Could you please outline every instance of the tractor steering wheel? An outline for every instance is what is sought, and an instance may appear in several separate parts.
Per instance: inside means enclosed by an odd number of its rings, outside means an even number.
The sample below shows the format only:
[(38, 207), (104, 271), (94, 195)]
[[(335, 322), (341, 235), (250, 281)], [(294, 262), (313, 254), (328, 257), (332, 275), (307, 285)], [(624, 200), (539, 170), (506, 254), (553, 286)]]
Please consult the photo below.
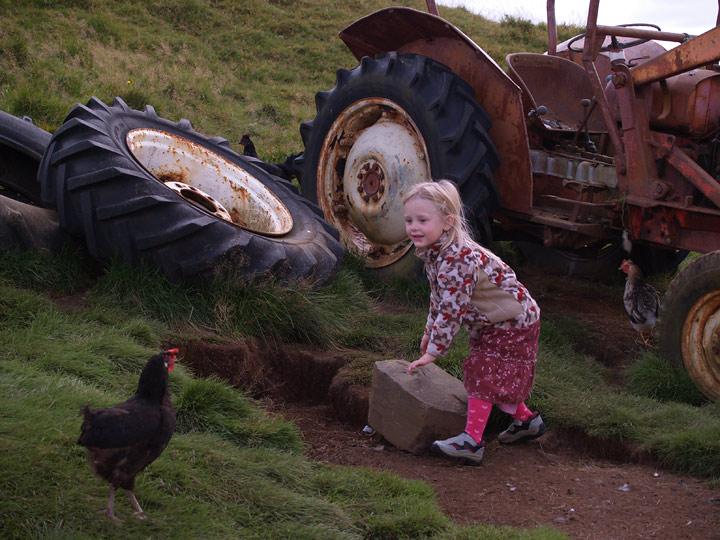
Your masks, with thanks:
[[(649, 41), (649, 38), (632, 40), (628, 42), (619, 42), (616, 36), (611, 36), (611, 44), (600, 48), (599, 52), (607, 52), (613, 50), (620, 50), (636, 46)], [(640, 26), (653, 28), (659, 31), (662, 31), (660, 27), (654, 24), (648, 23), (633, 23), (629, 24), (623, 24), (617, 26), (626, 27), (638, 27)], [(579, 34), (581, 35), (576, 36), (569, 41), (567, 47), (569, 51), (583, 53), (583, 49), (578, 49), (571, 47), (575, 42), (585, 37), (585, 33)]]

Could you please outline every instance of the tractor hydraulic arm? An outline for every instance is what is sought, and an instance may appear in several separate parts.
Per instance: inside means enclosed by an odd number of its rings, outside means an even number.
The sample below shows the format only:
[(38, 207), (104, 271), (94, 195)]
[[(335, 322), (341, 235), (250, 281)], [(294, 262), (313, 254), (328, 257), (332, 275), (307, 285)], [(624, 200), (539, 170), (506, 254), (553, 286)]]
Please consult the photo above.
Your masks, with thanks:
[(720, 184), (682, 150), (675, 145), (675, 137), (671, 135), (656, 133), (652, 133), (653, 145), (656, 149), (657, 157), (664, 158), (694, 186), (709, 199), (720, 208)]

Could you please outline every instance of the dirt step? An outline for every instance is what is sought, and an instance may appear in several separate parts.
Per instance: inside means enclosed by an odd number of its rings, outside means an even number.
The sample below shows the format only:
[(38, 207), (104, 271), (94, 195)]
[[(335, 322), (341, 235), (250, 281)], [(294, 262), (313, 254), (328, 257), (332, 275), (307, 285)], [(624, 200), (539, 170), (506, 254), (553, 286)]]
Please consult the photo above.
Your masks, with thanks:
[[(269, 398), (289, 403), (313, 405), (330, 403), (336, 420), (356, 430), (367, 424), (369, 405), (369, 388), (352, 382), (347, 378), (343, 368), (348, 362), (346, 351), (327, 351), (299, 345), (264, 344), (252, 338), (241, 342), (216, 343), (201, 341), (192, 341), (179, 346), (183, 364), (201, 377), (216, 376), (256, 398)], [(657, 458), (650, 452), (623, 441), (614, 441), (591, 437), (580, 430), (569, 428), (555, 428), (552, 437), (544, 437), (547, 444), (573, 450), (577, 455), (597, 459), (605, 459), (616, 462), (649, 465), (657, 465)], [(488, 426), (489, 436), (503, 428), (499, 423), (508, 420), (493, 413)]]
[(180, 346), (183, 363), (199, 376), (216, 376), (256, 397), (271, 397), (290, 402), (323, 403), (331, 402), (336, 409), (338, 418), (357, 426), (364, 426), (367, 420), (368, 402), (368, 389), (344, 380), (341, 369), (348, 361), (343, 351), (324, 351), (296, 345), (288, 346), (277, 344), (265, 345), (254, 339), (239, 342), (213, 343), (201, 341), (193, 341)]

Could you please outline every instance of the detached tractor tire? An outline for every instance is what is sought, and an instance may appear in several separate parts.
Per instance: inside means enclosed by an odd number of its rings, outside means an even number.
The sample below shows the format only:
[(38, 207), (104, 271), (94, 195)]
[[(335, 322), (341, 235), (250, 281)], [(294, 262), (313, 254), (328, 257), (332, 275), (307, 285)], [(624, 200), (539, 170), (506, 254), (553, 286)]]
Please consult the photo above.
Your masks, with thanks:
[(61, 226), (76, 236), (84, 237), (90, 255), (99, 259), (119, 258), (129, 264), (145, 263), (158, 268), (171, 280), (211, 280), (215, 278), (244, 279), (269, 276), (280, 281), (307, 280), (319, 285), (332, 278), (344, 254), (336, 233), (320, 216), (319, 209), (300, 196), (290, 182), (270, 175), (255, 164), (232, 150), (226, 139), (206, 137), (192, 130), (190, 122), (184, 119), (176, 123), (159, 117), (150, 105), (142, 111), (133, 110), (117, 97), (110, 107), (95, 97), (84, 106), (77, 103), (50, 141), (38, 172), (44, 201), (56, 206)]
[(27, 117), (18, 117), (0, 110), (0, 183), (1, 189), (0, 194), (16, 199), (22, 202), (40, 206), (45, 206), (41, 198), (40, 187), (37, 177), (38, 165), (51, 138), (50, 133), (34, 125), (31, 119)]
[(420, 55), (390, 53), (371, 58), (365, 56), (354, 70), (338, 69), (335, 88), (316, 94), (317, 116), (300, 127), (305, 147), (301, 188), (302, 194), (319, 205), (328, 221), (337, 228), (345, 247), (366, 260), (366, 267), (373, 270), (378, 278), (421, 275), (421, 265), (412, 254), (412, 244), (405, 234), (403, 197), (415, 183), (443, 179), (453, 180), (458, 186), (468, 220), (480, 242), (490, 241), (489, 214), (501, 204), (492, 171), (500, 164), (499, 155), (488, 134), (491, 123), (486, 113), (474, 99), (472, 88), (444, 65)]
[(659, 352), (676, 367), (684, 368), (699, 390), (712, 401), (720, 400), (720, 251), (714, 251), (697, 258), (681, 270), (671, 283), (662, 300), (660, 321), (658, 326), (659, 342)]

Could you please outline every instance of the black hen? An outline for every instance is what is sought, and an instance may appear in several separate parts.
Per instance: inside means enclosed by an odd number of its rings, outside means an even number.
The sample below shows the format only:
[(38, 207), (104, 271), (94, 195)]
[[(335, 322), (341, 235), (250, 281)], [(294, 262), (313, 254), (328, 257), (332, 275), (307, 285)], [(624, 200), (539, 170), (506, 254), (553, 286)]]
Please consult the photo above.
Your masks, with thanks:
[(254, 144), (249, 134), (243, 134), (239, 142), (244, 147), (243, 152), (244, 156), (257, 159), (252, 162), (267, 172), (280, 178), (290, 181), (294, 178), (298, 177), (299, 168), (295, 162), (302, 154), (290, 154), (283, 163), (272, 163), (263, 161), (259, 158)]
[(243, 154), (246, 156), (258, 158), (258, 156), (254, 144), (250, 138), (250, 135), (246, 133), (242, 135), (241, 139), (238, 143), (243, 146)]
[(81, 412), (84, 417), (78, 444), (87, 447), (87, 453), (93, 472), (111, 484), (107, 508), (101, 511), (114, 521), (118, 521), (113, 512), (115, 491), (119, 487), (125, 490), (139, 520), (146, 517), (133, 493), (136, 475), (157, 459), (167, 446), (175, 430), (176, 416), (168, 392), (168, 372), (173, 370), (178, 349), (170, 349), (151, 357), (141, 373), (136, 393), (128, 400), (112, 407), (100, 409), (91, 409), (86, 405)]
[(657, 322), (659, 311), (659, 296), (658, 291), (644, 280), (641, 270), (630, 260), (623, 260), (620, 269), (625, 272), (627, 276), (623, 299), (626, 310), (629, 315), (632, 328), (639, 332), (645, 346), (648, 347), (648, 338), (644, 335), (647, 331), (652, 338), (652, 330)]

